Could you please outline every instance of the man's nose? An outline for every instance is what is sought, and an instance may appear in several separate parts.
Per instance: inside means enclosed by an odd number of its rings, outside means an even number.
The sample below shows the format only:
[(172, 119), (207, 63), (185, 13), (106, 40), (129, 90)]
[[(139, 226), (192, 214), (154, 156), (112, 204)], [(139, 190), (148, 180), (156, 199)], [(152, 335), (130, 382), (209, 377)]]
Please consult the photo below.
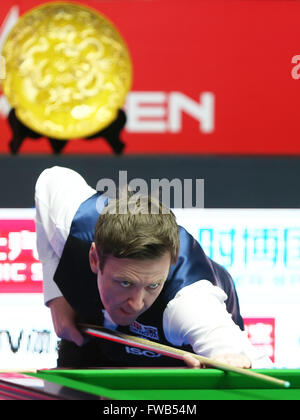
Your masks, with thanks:
[(139, 291), (141, 292), (136, 292), (129, 297), (127, 302), (130, 309), (131, 310), (135, 312), (138, 312), (143, 309), (144, 305), (144, 300), (143, 291)]

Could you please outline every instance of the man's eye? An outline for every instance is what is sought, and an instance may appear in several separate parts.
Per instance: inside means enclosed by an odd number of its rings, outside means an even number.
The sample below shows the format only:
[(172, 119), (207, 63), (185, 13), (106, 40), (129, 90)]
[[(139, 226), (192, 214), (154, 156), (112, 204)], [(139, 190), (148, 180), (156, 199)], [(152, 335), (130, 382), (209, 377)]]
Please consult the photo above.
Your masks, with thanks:
[(131, 284), (131, 283), (127, 281), (123, 281), (120, 283), (122, 287), (126, 288), (130, 286)]
[(155, 283), (157, 284), (153, 284), (149, 285), (149, 288), (153, 290), (154, 289), (158, 288), (159, 287), (159, 283)]

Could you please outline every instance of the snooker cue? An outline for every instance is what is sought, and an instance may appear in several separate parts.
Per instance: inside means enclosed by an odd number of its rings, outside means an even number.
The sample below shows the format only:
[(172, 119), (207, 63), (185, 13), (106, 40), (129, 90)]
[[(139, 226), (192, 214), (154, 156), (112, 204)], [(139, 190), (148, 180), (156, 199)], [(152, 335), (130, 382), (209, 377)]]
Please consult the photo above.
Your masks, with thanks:
[(132, 346), (156, 352), (166, 356), (183, 360), (184, 354), (189, 354), (200, 361), (200, 363), (225, 371), (233, 372), (250, 377), (286, 388), (290, 387), (290, 383), (286, 381), (252, 371), (252, 370), (235, 367), (210, 358), (205, 357), (189, 352), (169, 346), (158, 343), (138, 337), (125, 334), (118, 331), (112, 330), (97, 326), (86, 324), (79, 324), (81, 331), (91, 336), (98, 338), (102, 338), (122, 344), (132, 345)]

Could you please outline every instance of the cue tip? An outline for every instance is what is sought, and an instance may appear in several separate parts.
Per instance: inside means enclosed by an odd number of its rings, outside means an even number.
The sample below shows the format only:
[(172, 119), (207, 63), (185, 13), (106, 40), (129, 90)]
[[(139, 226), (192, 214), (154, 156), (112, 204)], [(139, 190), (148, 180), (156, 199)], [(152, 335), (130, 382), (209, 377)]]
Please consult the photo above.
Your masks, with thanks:
[(290, 382), (286, 381), (284, 383), (284, 387), (287, 388), (291, 387), (290, 386)]

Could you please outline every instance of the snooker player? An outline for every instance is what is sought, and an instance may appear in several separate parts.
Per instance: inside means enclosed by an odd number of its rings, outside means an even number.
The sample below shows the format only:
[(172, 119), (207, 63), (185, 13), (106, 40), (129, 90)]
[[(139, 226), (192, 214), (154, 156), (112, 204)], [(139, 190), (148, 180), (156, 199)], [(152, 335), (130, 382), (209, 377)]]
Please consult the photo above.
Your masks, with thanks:
[[(252, 346), (244, 332), (237, 296), (232, 279), (226, 270), (207, 257), (198, 242), (183, 228), (177, 225), (174, 214), (169, 210), (164, 214), (164, 206), (151, 197), (139, 200), (139, 212), (118, 211), (124, 203), (113, 200), (91, 188), (79, 174), (69, 168), (53, 167), (42, 172), (37, 181), (35, 191), (37, 246), (40, 260), (43, 265), (44, 293), (46, 305), (50, 308), (55, 331), (61, 339), (58, 351), (58, 367), (72, 367), (76, 368), (126, 366), (180, 366), (183, 362), (153, 352), (98, 339), (87, 340), (78, 327), (78, 322), (94, 324), (172, 346), (242, 368), (262, 368), (272, 366), (269, 358), (261, 354)], [(187, 355), (184, 362), (191, 367), (201, 367), (198, 360)], [(157, 206), (158, 211), (150, 212), (153, 207)]]

